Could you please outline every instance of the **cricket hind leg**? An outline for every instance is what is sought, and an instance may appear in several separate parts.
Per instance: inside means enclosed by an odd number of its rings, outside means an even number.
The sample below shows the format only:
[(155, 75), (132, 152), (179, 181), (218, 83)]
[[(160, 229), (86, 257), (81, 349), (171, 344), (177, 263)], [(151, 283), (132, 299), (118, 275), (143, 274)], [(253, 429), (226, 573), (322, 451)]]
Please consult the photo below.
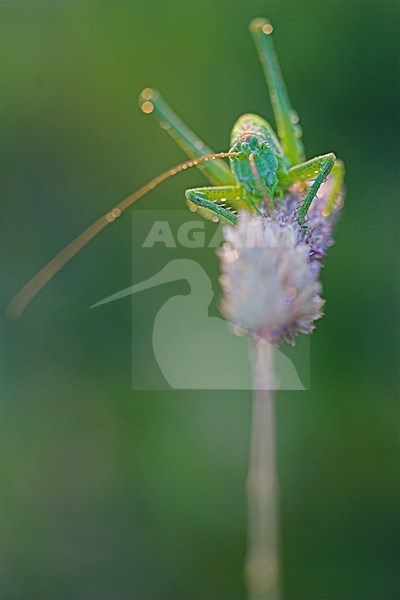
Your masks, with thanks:
[(188, 207), (192, 212), (197, 212), (203, 217), (214, 222), (220, 221), (227, 224), (236, 225), (238, 220), (237, 214), (239, 209), (248, 209), (249, 207), (243, 195), (243, 190), (241, 186), (222, 186), (218, 187), (203, 187), (190, 189), (185, 192)]
[[(154, 114), (160, 125), (172, 138), (185, 153), (190, 158), (198, 158), (203, 156), (215, 154), (215, 152), (204, 143), (180, 118), (172, 109), (163, 98), (158, 91), (150, 88), (145, 88), (141, 93), (139, 99), (140, 106), (143, 112), (147, 114)], [(203, 163), (199, 164), (199, 168), (213, 185), (227, 185), (234, 184), (236, 181), (227, 164), (221, 159), (216, 159), (211, 162)]]
[(298, 116), (291, 105), (274, 46), (272, 38), (273, 27), (267, 19), (257, 18), (250, 23), (250, 31), (253, 37), (265, 75), (269, 90), (270, 97), (277, 127), (278, 134), (281, 141), (284, 152), (291, 165), (295, 165), (303, 161), (305, 157), (304, 152), (304, 148), (301, 139), (302, 133)]

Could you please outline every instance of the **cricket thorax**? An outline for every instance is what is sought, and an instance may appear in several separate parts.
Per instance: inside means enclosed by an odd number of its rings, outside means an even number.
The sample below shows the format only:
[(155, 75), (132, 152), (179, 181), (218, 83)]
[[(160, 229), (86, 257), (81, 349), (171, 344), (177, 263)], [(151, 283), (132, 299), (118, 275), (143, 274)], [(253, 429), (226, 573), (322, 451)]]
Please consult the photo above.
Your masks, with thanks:
[(255, 198), (264, 198), (268, 196), (273, 196), (277, 181), (277, 173), (279, 166), (277, 150), (274, 146), (274, 141), (271, 137), (271, 132), (267, 129), (268, 125), (262, 118), (255, 115), (244, 115), (238, 120), (233, 129), (231, 140), (231, 152), (237, 153), (237, 157), (231, 158), (231, 169), (238, 182), (242, 184)]

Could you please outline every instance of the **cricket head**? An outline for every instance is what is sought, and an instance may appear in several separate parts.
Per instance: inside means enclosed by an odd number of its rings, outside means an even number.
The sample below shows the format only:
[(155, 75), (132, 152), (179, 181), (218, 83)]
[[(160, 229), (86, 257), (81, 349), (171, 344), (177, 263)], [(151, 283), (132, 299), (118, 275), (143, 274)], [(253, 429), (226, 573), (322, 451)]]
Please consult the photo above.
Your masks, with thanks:
[(276, 154), (267, 141), (252, 133), (248, 134), (247, 133), (240, 136), (234, 141), (230, 152), (238, 155), (230, 158), (231, 169), (238, 182), (242, 184), (256, 199), (262, 199), (268, 196), (273, 197), (276, 186), (278, 182), (277, 176), (278, 162)]

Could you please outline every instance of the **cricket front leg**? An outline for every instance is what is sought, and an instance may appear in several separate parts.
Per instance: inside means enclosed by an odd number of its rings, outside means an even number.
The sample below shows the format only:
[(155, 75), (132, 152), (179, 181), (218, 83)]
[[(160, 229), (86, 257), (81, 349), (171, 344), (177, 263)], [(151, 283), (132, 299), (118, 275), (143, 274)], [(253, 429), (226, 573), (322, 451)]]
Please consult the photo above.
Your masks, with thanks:
[(244, 197), (242, 186), (221, 186), (219, 187), (203, 187), (190, 189), (185, 192), (188, 207), (192, 212), (197, 212), (203, 217), (214, 222), (220, 222), (236, 225), (238, 220), (237, 214), (239, 209), (249, 210), (249, 206)]
[(250, 31), (255, 42), (267, 82), (278, 133), (285, 155), (288, 159), (291, 165), (295, 165), (303, 161), (305, 157), (304, 152), (304, 148), (301, 139), (302, 133), (298, 116), (291, 105), (274, 46), (272, 38), (273, 27), (267, 19), (257, 18), (250, 23)]
[[(316, 157), (289, 169), (287, 173), (281, 177), (280, 182), (282, 186), (287, 187), (298, 182), (306, 182), (314, 178), (313, 183), (309, 189), (305, 198), (298, 212), (298, 220), (301, 225), (305, 227), (305, 218), (309, 208), (318, 191), (332, 170), (337, 159), (333, 153), (328, 154)], [(332, 191), (327, 205), (331, 203)], [(336, 174), (341, 173), (340, 168), (336, 172)]]
[[(204, 156), (215, 154), (215, 152), (204, 143), (180, 118), (171, 108), (163, 98), (158, 91), (151, 88), (145, 88), (141, 93), (139, 99), (140, 106), (143, 112), (147, 114), (154, 114), (160, 125), (172, 138), (185, 153), (190, 158), (198, 158)], [(228, 166), (222, 159), (216, 159), (206, 163), (201, 163), (198, 167), (213, 185), (229, 185), (235, 183), (235, 179)]]

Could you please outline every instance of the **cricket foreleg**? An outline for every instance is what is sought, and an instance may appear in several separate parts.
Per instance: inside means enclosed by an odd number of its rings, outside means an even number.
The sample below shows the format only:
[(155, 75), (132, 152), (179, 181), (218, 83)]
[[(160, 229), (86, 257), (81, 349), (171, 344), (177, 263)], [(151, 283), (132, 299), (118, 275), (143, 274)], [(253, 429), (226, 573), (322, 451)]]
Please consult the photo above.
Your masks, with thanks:
[(243, 190), (241, 186), (222, 186), (220, 187), (203, 187), (190, 189), (185, 192), (188, 206), (193, 212), (197, 211), (202, 217), (215, 222), (221, 221), (236, 225), (238, 219), (237, 215), (239, 209), (250, 209), (243, 195)]
[[(154, 114), (160, 125), (172, 138), (185, 153), (190, 158), (198, 158), (204, 156), (215, 154), (215, 152), (210, 148), (183, 122), (162, 97), (158, 91), (150, 88), (145, 88), (142, 92), (139, 99), (140, 107), (147, 114)], [(234, 183), (235, 179), (228, 166), (222, 159), (216, 159), (209, 162), (199, 164), (199, 168), (213, 185), (229, 185)]]
[(305, 218), (309, 208), (318, 191), (331, 171), (337, 159), (333, 153), (329, 153), (312, 159), (291, 168), (281, 179), (280, 184), (286, 187), (298, 182), (305, 182), (314, 179), (313, 183), (309, 189), (305, 199), (298, 212), (298, 220), (301, 225), (305, 225)]

